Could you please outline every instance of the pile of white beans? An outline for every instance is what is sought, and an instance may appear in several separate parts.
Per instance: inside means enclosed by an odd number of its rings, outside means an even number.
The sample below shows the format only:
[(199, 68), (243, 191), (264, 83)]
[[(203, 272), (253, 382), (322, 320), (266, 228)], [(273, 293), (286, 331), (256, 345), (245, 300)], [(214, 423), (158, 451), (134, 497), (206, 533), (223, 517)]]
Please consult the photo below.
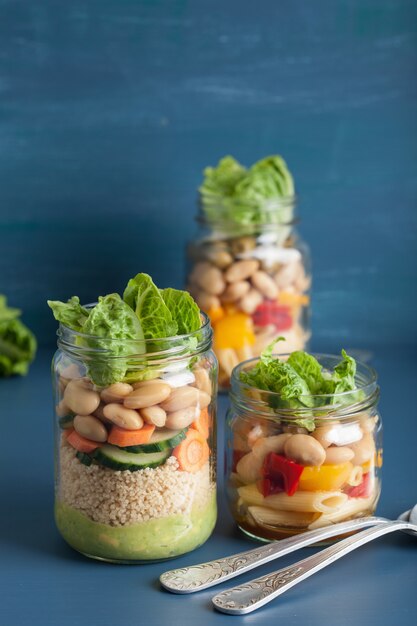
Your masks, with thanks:
[[(190, 248), (191, 257), (194, 264), (188, 278), (187, 288), (202, 310), (208, 313), (222, 307), (226, 316), (232, 311), (241, 312), (250, 317), (254, 315), (260, 305), (267, 301), (279, 303), (280, 294), (287, 296), (302, 296), (310, 288), (311, 278), (307, 275), (301, 252), (288, 241), (288, 246), (273, 240), (250, 236), (198, 243)], [(252, 317), (254, 338), (253, 345), (246, 342), (242, 349), (233, 349), (231, 346), (221, 350), (216, 344), (216, 322), (213, 321), (216, 353), (219, 363), (219, 385), (228, 388), (232, 370), (239, 362), (259, 355), (265, 347), (275, 339), (278, 333), (285, 338), (285, 343), (277, 347), (277, 351), (288, 352), (303, 349), (309, 336), (309, 331), (302, 316), (303, 307), (308, 306), (308, 300), (299, 299), (299, 305), (296, 298), (294, 305), (287, 305), (292, 324), (287, 329), (277, 328), (276, 323), (256, 324), (256, 317)]]
[(306, 275), (300, 252), (295, 249), (283, 248), (281, 251), (275, 247), (262, 244), (258, 245), (254, 237), (242, 237), (230, 241), (229, 245), (214, 243), (201, 249), (203, 258), (196, 263), (189, 276), (189, 289), (202, 310), (207, 311), (225, 304), (233, 303), (240, 311), (252, 315), (264, 299), (276, 300), (281, 291), (304, 292), (310, 287), (310, 280)]
[(103, 443), (107, 441), (109, 428), (113, 425), (129, 430), (139, 430), (147, 423), (161, 429), (163, 427), (175, 430), (188, 427), (199, 415), (201, 410), (209, 406), (212, 394), (212, 387), (208, 370), (197, 366), (192, 372), (188, 371), (186, 378), (190, 384), (181, 384), (181, 376), (175, 376), (165, 379), (157, 378), (132, 384), (117, 382), (99, 391), (87, 377), (70, 379), (63, 375), (60, 379), (60, 389), (63, 396), (56, 408), (57, 417), (73, 415), (73, 427), (78, 434), (92, 441)]

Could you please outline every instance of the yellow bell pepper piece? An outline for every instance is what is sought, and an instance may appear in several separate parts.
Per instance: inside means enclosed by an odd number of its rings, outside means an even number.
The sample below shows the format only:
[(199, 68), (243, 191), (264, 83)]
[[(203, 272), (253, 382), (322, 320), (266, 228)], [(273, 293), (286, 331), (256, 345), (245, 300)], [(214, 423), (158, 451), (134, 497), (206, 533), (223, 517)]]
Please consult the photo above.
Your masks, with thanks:
[(283, 305), (292, 306), (301, 306), (308, 305), (310, 300), (309, 296), (305, 294), (294, 293), (285, 291), (281, 291), (277, 299), (279, 304)]
[(242, 348), (247, 345), (253, 345), (255, 341), (255, 337), (253, 329), (253, 325), (251, 317), (243, 313), (235, 313), (225, 316), (216, 323), (214, 337), (214, 348), (219, 350), (231, 348), (237, 350)]
[(337, 490), (346, 482), (350, 475), (353, 468), (353, 465), (349, 462), (333, 465), (311, 466), (306, 466), (303, 471), (300, 478), (299, 487), (300, 490), (311, 491), (328, 491)]
[(207, 314), (210, 319), (210, 321), (213, 326), (220, 320), (225, 316), (225, 311), (223, 307), (219, 306), (215, 307), (211, 307), (208, 311)]

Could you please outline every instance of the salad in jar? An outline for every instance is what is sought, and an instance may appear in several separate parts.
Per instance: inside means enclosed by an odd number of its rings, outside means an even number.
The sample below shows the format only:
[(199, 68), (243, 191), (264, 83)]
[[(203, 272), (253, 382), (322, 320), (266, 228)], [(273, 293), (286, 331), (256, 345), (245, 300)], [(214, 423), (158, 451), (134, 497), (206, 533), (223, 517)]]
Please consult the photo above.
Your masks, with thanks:
[(249, 535), (264, 540), (272, 540), (357, 517), (371, 515), (376, 507), (380, 492), (380, 468), (382, 464), (381, 421), (377, 406), (379, 394), (375, 372), (365, 364), (357, 362), (343, 350), (342, 358), (330, 355), (312, 355), (300, 350), (281, 357), (272, 353), (274, 344), (270, 345), (260, 357), (243, 363), (234, 370), (232, 378), (231, 407), (228, 417), (227, 478), (228, 498), (232, 513), (240, 528)]
[(55, 519), (60, 533), (71, 546), (87, 556), (114, 562), (137, 562), (170, 558), (198, 547), (211, 535), (216, 519), (215, 453), (215, 423), (217, 364), (211, 349), (212, 331), (208, 320), (188, 293), (173, 289), (159, 289), (147, 274), (139, 274), (129, 281), (122, 297), (115, 293), (100, 297), (95, 305), (82, 306), (76, 296), (66, 302), (52, 301), (47, 302), (60, 324), (58, 332), (58, 349), (53, 362), (53, 378), (55, 399), (56, 465)]
[(277, 154), (260, 160), (248, 169), (231, 156), (223, 157), (216, 167), (209, 167), (204, 170), (204, 179), (200, 189), (200, 212), (198, 220), (204, 232), (189, 245), (188, 252), (190, 264), (187, 286), (201, 308), (209, 315), (214, 331), (214, 346), (219, 362), (219, 383), (222, 388), (229, 387), (232, 369), (242, 361), (258, 355), (279, 333), (286, 338), (286, 351), (303, 350), (310, 336), (309, 315), (311, 276), (308, 248), (296, 232), (295, 206), (296, 202), (293, 178), (283, 158)]

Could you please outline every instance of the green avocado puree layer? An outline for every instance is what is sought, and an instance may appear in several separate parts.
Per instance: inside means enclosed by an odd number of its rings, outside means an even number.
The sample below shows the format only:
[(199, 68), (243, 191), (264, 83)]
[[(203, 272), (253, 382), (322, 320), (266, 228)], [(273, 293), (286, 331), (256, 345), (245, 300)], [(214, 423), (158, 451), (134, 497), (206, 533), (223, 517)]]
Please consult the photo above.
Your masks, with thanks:
[(189, 515), (176, 515), (155, 519), (126, 526), (111, 526), (93, 521), (79, 511), (59, 501), (55, 505), (55, 518), (58, 529), (63, 537), (69, 545), (80, 552), (89, 556), (112, 561), (145, 561), (171, 558), (189, 552), (204, 543), (212, 533), (216, 521), (217, 513), (216, 497), (214, 493), (211, 499), (205, 507), (195, 506)]

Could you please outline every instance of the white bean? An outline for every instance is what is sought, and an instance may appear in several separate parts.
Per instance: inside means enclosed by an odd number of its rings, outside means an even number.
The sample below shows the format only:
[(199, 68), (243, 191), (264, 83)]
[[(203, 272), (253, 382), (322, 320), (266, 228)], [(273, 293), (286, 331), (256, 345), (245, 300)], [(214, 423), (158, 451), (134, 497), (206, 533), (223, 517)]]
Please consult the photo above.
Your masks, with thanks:
[(255, 289), (253, 288), (239, 301), (238, 306), (243, 312), (250, 315), (254, 313), (258, 306), (262, 303), (263, 299), (262, 295)]
[(199, 392), (198, 401), (198, 405), (200, 410), (204, 409), (204, 408), (208, 407), (211, 401), (211, 395), (205, 392), (200, 390)]
[(258, 269), (259, 265), (259, 261), (254, 259), (249, 259), (247, 260), (237, 261), (230, 266), (225, 272), (224, 277), (227, 282), (232, 283), (244, 280), (252, 276), (253, 273)]
[(311, 436), (302, 434), (296, 434), (291, 436), (285, 443), (284, 448), (285, 456), (299, 464), (307, 466), (319, 466), (323, 464), (326, 454), (325, 450), (319, 442)]
[(154, 425), (158, 427), (163, 427), (166, 423), (167, 414), (160, 406), (156, 405), (155, 406), (151, 406), (140, 410), (140, 414), (144, 421), (148, 424)]
[(189, 407), (178, 410), (168, 413), (166, 420), (165, 427), (176, 430), (177, 429), (182, 429), (188, 427), (196, 418), (198, 414), (198, 411), (195, 406), (189, 406)]
[(344, 446), (331, 446), (326, 449), (326, 457), (324, 463), (326, 465), (340, 464), (345, 463), (352, 460), (354, 456), (354, 452), (351, 448)]
[(222, 272), (212, 264), (204, 262), (196, 265), (192, 274), (193, 281), (202, 289), (212, 295), (219, 295), (225, 290), (225, 284)]
[(101, 391), (100, 395), (102, 400), (107, 403), (116, 402), (122, 403), (125, 397), (130, 394), (133, 390), (132, 386), (126, 383), (119, 382), (113, 384), (106, 388)]
[(91, 416), (85, 416), (77, 415), (74, 417), (73, 424), (74, 428), (77, 433), (86, 438), (96, 442), (103, 442), (107, 441), (107, 431), (105, 427), (101, 421), (95, 417)]
[(252, 283), (257, 290), (264, 296), (269, 299), (274, 300), (277, 298), (279, 290), (276, 284), (272, 278), (265, 271), (258, 270), (252, 275), (251, 279)]
[(210, 395), (212, 391), (212, 387), (209, 373), (206, 369), (202, 368), (197, 368), (193, 371), (195, 378), (195, 386), (202, 391)]
[(66, 387), (64, 394), (64, 399), (66, 404), (74, 414), (88, 415), (94, 412), (100, 404), (100, 395), (95, 391), (86, 387), (82, 378), (77, 380), (71, 380)]
[(229, 284), (221, 296), (221, 300), (224, 302), (234, 302), (238, 300), (248, 293), (250, 289), (250, 282), (242, 280)]
[(129, 394), (124, 400), (124, 406), (130, 409), (140, 409), (159, 404), (165, 400), (171, 394), (171, 386), (168, 384), (161, 381), (139, 387)]
[(106, 418), (116, 425), (129, 430), (136, 430), (142, 428), (143, 424), (143, 420), (137, 411), (134, 410), (117, 403), (109, 403), (103, 409), (103, 413)]
[(193, 405), (195, 406), (199, 402), (200, 391), (194, 387), (188, 386), (173, 389), (168, 398), (161, 403), (161, 407), (168, 412), (175, 412)]

